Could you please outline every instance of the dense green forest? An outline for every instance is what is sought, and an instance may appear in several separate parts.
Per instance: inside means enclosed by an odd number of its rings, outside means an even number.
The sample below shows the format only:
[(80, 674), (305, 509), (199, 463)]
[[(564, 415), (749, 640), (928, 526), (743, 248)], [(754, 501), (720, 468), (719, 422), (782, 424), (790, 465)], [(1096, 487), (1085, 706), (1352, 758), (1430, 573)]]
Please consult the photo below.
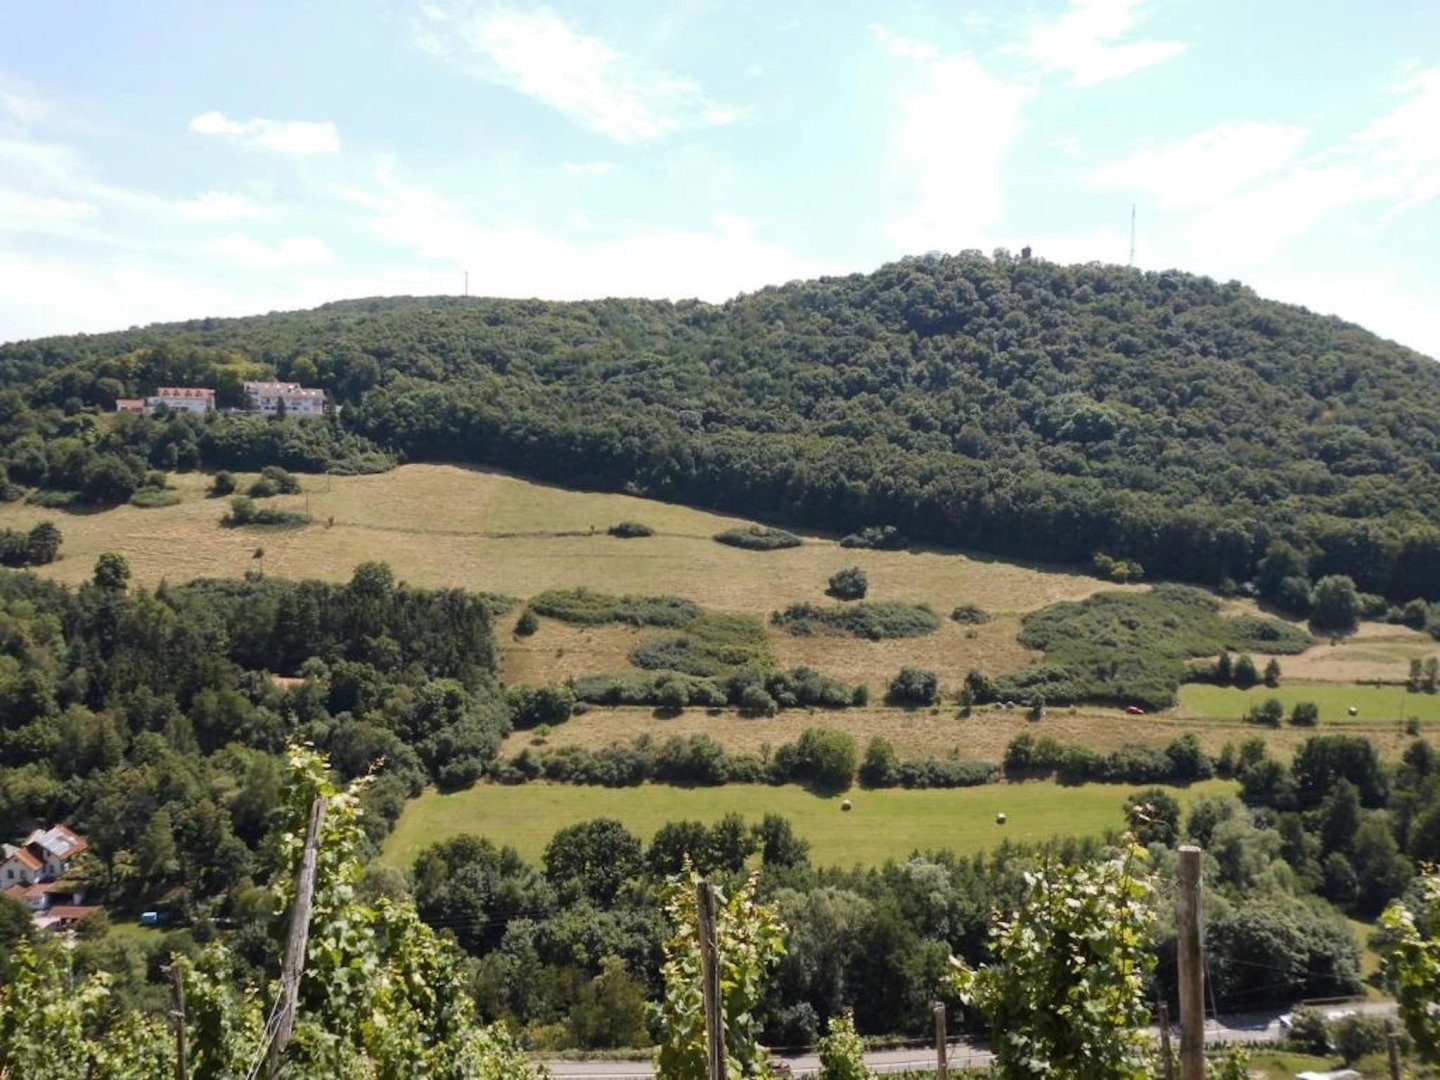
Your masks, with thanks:
[[(1310, 600), (1302, 585), (1336, 574), (1394, 602), (1440, 597), (1440, 366), (1342, 321), (1260, 299), (1248, 288), (1175, 272), (1155, 273), (972, 253), (906, 259), (873, 273), (772, 287), (719, 305), (619, 300), (573, 303), (445, 298), (352, 300), (308, 311), (16, 343), (0, 348), (0, 426), (11, 486), (40, 485), (111, 499), (126, 486), (85, 454), (109, 449), (136, 475), (144, 469), (274, 463), (295, 467), (384, 468), (390, 457), (481, 462), (572, 485), (624, 490), (847, 533), (869, 526), (894, 526), (911, 539), (1031, 557), (1105, 564), (1208, 584), (1272, 582), (1271, 596), (1303, 614)], [(212, 383), (226, 405), (252, 370), (326, 387), (342, 417), (307, 429), (286, 420), (284, 440), (244, 428), (240, 418), (132, 420), (102, 432), (85, 412), (163, 383)]]

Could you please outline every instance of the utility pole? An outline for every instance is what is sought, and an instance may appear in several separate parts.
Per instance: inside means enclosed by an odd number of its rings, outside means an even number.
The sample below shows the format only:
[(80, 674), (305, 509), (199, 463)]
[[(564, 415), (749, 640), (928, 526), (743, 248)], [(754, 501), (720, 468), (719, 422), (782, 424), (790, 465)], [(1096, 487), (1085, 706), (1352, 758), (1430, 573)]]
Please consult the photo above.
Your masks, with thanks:
[(1174, 1060), (1172, 1052), (1170, 1022), (1168, 1003), (1163, 1001), (1158, 1004), (1163, 1078), (1167, 1080), (1175, 1080), (1174, 1071)]
[(176, 1080), (187, 1080), (188, 1074), (186, 1035), (186, 1009), (182, 970), (178, 962), (178, 957), (172, 954), (170, 969), (173, 1005), (172, 1016), (175, 1028), (176, 1050)]
[(697, 920), (701, 957), (702, 990), (706, 1032), (707, 1080), (726, 1080), (726, 1057), (721, 1006), (721, 992), (716, 929), (715, 888), (708, 882), (702, 881), (696, 884)]
[(272, 1080), (278, 1073), (284, 1050), (293, 1033), (301, 978), (303, 971), (315, 885), (320, 837), (327, 806), (326, 797), (318, 796), (312, 804), (304, 849), (297, 878), (296, 893), (281, 976), (281, 999), (275, 1035), (270, 1048), (268, 1074)]
[(1181, 1080), (1204, 1080), (1204, 971), (1201, 948), (1201, 850), (1192, 844), (1179, 847), (1178, 946), (1178, 967), (1180, 1014), (1180, 1048)]
[(938, 1080), (947, 1080), (948, 1074), (947, 1047), (946, 1010), (944, 1003), (936, 1002), (933, 1006), (937, 1059), (937, 1074)]

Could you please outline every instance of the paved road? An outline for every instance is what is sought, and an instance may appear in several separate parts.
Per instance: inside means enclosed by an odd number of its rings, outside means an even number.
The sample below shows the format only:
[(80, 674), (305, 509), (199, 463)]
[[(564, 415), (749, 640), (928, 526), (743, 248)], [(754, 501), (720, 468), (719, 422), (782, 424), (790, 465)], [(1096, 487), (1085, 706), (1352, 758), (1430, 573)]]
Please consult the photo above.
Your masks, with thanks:
[[(556, 1080), (652, 1080), (654, 1073), (650, 1061), (549, 1061), (544, 1063)], [(1282, 1039), (1283, 1031), (1278, 1012), (1225, 1017), (1223, 1022), (1209, 1021), (1206, 1025), (1206, 1042), (1274, 1042)], [(874, 1073), (883, 1074), (914, 1070), (934, 1070), (936, 1063), (935, 1051), (928, 1046), (867, 1052), (866, 1063)], [(991, 1064), (992, 1057), (988, 1050), (958, 1041), (949, 1043), (948, 1060), (952, 1068), (979, 1068)], [(1324, 1006), (1321, 1010), (1330, 1014), (1345, 1011), (1382, 1015), (1394, 1014), (1394, 1004), (1385, 1002), (1360, 1002)], [(819, 1072), (819, 1058), (814, 1053), (795, 1056), (777, 1055), (777, 1059), (788, 1064), (794, 1077), (811, 1076)], [(1158, 1040), (1159, 1029), (1151, 1028), (1152, 1036)], [(1173, 1037), (1178, 1041), (1178, 1028)]]

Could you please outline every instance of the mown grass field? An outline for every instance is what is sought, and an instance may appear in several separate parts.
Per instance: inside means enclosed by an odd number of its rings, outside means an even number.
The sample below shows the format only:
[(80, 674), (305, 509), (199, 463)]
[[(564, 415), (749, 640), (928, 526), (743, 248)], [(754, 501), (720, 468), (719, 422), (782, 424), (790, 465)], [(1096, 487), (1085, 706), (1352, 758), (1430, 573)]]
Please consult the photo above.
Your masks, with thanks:
[[(1308, 701), (1317, 704), (1321, 723), (1369, 728), (1400, 727), (1412, 716), (1424, 723), (1440, 723), (1440, 694), (1410, 693), (1400, 686), (1349, 685), (1334, 683), (1284, 683), (1277, 688), (1255, 687), (1248, 690), (1199, 684), (1182, 686), (1178, 709), (1182, 718), (1238, 718), (1254, 705), (1270, 697), (1281, 700), (1288, 716), (1296, 702)], [(1349, 716), (1351, 706), (1357, 709), (1356, 717)]]
[[(598, 817), (616, 818), (647, 842), (664, 822), (679, 820), (714, 821), (733, 811), (755, 824), (768, 812), (789, 817), (798, 834), (810, 842), (812, 862), (822, 865), (873, 865), (920, 850), (947, 849), (967, 853), (986, 849), (1006, 839), (1036, 841), (1055, 835), (1096, 835), (1123, 824), (1123, 801), (1137, 787), (1095, 784), (1068, 788), (1046, 781), (948, 790), (851, 790), (852, 812), (841, 811), (839, 797), (819, 797), (798, 786), (731, 785), (711, 788), (682, 788), (659, 785), (617, 789), (534, 783), (510, 787), (484, 784), (451, 795), (428, 791), (410, 804), (383, 848), (382, 861), (407, 868), (422, 847), (458, 834), (473, 833), (516, 848), (526, 859), (538, 859), (553, 833), (565, 826)], [(1210, 781), (1176, 791), (1183, 806), (1199, 795), (1234, 791), (1232, 782)], [(995, 824), (998, 811), (1009, 817), (1005, 826)]]
[[(715, 611), (750, 613), (765, 617), (795, 600), (823, 602), (828, 577), (839, 569), (858, 564), (869, 576), (871, 598), (928, 602), (944, 616), (960, 603), (974, 603), (1002, 617), (972, 630), (946, 620), (940, 631), (926, 638), (876, 642), (848, 638), (771, 636), (775, 659), (786, 666), (807, 664), (878, 689), (906, 662), (960, 675), (972, 665), (1002, 673), (1032, 657), (1013, 640), (1018, 615), (1061, 599), (1079, 599), (1112, 585), (1092, 576), (951, 552), (842, 550), (833, 539), (806, 535), (806, 546), (767, 553), (718, 545), (710, 536), (742, 520), (627, 495), (575, 492), (496, 473), (452, 466), (408, 465), (380, 475), (355, 477), (301, 476), (305, 494), (266, 500), (269, 506), (310, 511), (314, 524), (297, 530), (226, 529), (218, 525), (227, 501), (205, 498), (209, 477), (192, 473), (171, 478), (183, 500), (177, 506), (145, 510), (125, 506), (99, 513), (70, 514), (18, 504), (0, 505), (0, 527), (27, 528), (41, 519), (55, 520), (64, 536), (61, 559), (41, 572), (72, 583), (87, 579), (100, 552), (117, 549), (128, 556), (138, 585), (205, 577), (237, 577), (256, 565), (255, 550), (264, 547), (264, 571), (271, 575), (343, 580), (364, 560), (385, 560), (402, 580), (425, 586), (458, 586), (527, 598), (549, 588), (585, 586), (609, 593), (679, 594)], [(539, 683), (586, 671), (624, 670), (628, 630), (607, 627), (580, 634), (547, 622), (539, 635), (522, 642), (500, 627), (506, 679)], [(606, 535), (607, 526), (626, 519), (643, 521), (659, 531), (655, 537), (623, 541)]]

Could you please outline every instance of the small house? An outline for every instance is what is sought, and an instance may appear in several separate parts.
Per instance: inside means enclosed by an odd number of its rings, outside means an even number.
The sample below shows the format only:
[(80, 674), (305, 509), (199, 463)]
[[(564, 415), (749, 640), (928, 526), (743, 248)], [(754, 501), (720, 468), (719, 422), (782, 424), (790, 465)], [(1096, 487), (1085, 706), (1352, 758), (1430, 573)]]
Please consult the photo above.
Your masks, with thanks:
[(193, 387), (160, 387), (154, 396), (147, 399), (147, 411), (152, 412), (162, 404), (172, 411), (185, 411), (197, 413), (206, 413), (214, 410), (216, 392), (213, 388)]

